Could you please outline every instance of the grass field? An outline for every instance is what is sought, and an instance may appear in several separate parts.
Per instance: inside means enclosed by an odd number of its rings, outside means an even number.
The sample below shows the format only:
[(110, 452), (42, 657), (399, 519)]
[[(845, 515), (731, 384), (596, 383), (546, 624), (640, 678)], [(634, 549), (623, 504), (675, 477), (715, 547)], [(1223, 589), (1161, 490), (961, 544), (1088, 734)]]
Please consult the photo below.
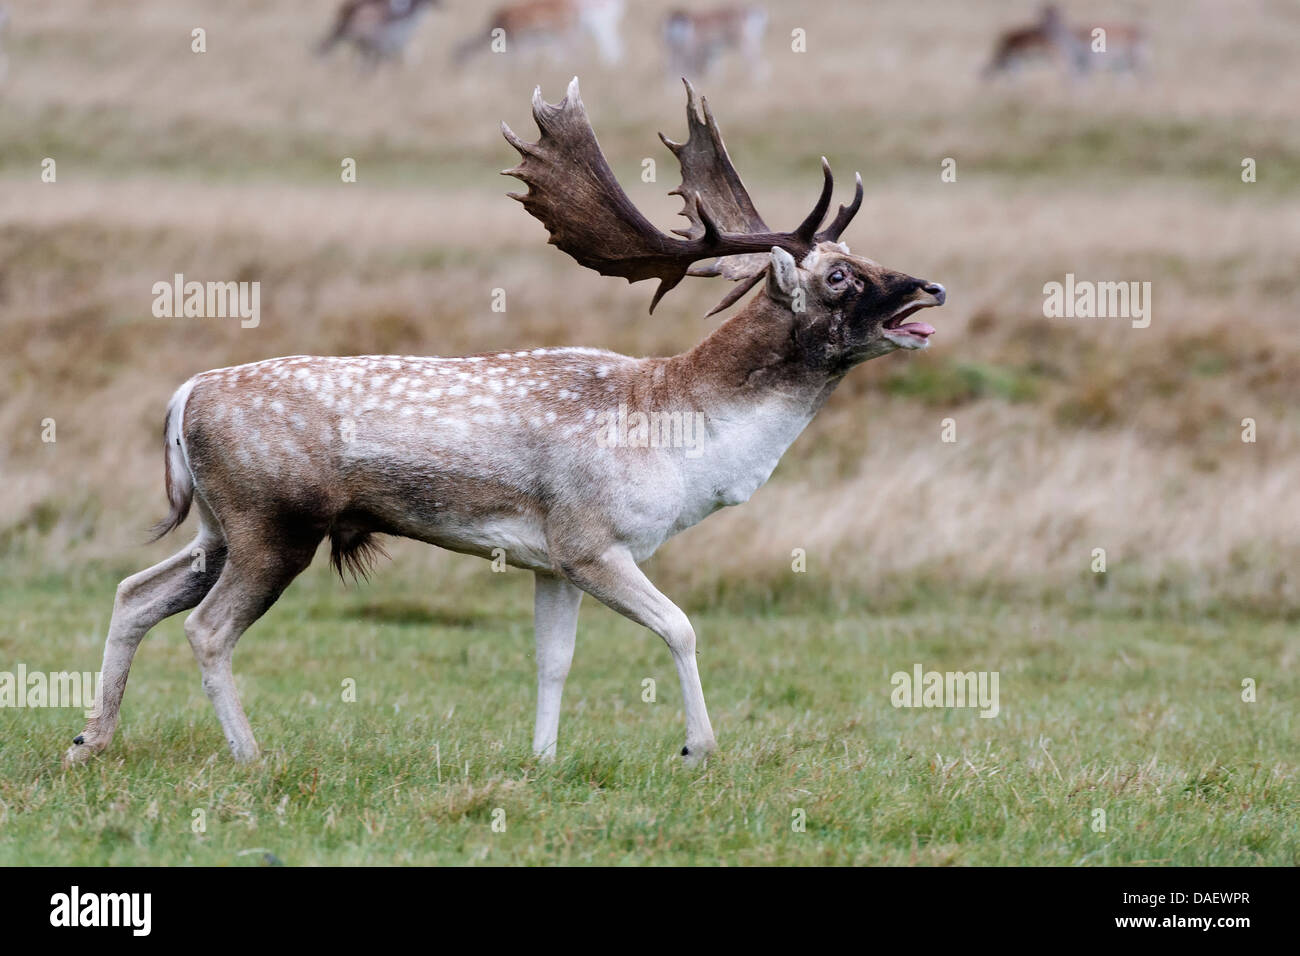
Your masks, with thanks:
[[(553, 766), (528, 757), (534, 699), (529, 577), (398, 542), (371, 583), (346, 589), (314, 566), (239, 645), (235, 672), (265, 759), (245, 768), (230, 761), (177, 616), (147, 638), (136, 660), (113, 747), (88, 769), (64, 774), (57, 758), (83, 724), (78, 710), (0, 709), (0, 863), (349, 863), (419, 862), (1061, 864), (1299, 863), (1300, 445), (1300, 70), (1300, 13), (1290, 0), (1062, 3), (1067, 16), (1140, 21), (1153, 37), (1149, 71), (1071, 83), (1048, 67), (984, 84), (977, 77), (999, 31), (1034, 17), (1038, 2), (832, 1), (770, 6), (768, 81), (750, 82), (734, 61), (700, 84), (767, 222), (788, 229), (813, 202), (825, 153), (846, 197), (856, 168), (865, 176), (865, 207), (845, 236), (855, 252), (948, 286), (929, 350), (871, 361), (848, 378), (749, 505), (721, 513), (662, 548), (646, 570), (697, 626), (703, 683), (722, 750), (703, 773), (680, 768), (681, 695), (663, 642), (587, 600)], [(504, 55), (453, 71), (446, 53), (486, 21), (480, 4), (449, 0), (419, 32), (410, 62), (362, 77), (348, 57), (313, 58), (334, 1), (9, 0), (0, 117), (0, 671), (97, 668), (117, 580), (174, 552), (181, 540), (141, 544), (164, 508), (158, 433), (167, 397), (194, 372), (287, 354), (452, 354), (578, 344), (640, 355), (682, 352), (716, 326), (700, 318), (722, 293), (715, 282), (688, 280), (648, 318), (651, 285), (596, 277), (551, 247), (496, 173), (516, 161), (497, 123), (533, 137), (527, 102), (536, 83), (553, 102), (575, 72), (603, 148), (632, 198), (663, 229), (675, 225), (677, 174), (654, 132), (681, 138), (684, 100), (652, 39), (671, 1), (628, 4), (628, 61), (611, 71), (584, 48), (561, 62)], [(261, 282), (261, 324), (152, 317), (152, 284), (180, 272), (193, 279)], [(891, 673), (923, 668), (1001, 673), (1001, 714), (891, 707)], [(1045, 319), (1042, 286), (1064, 277), (1151, 282), (1153, 321)], [(190, 52), (190, 29), (202, 25), (209, 52)], [(340, 181), (342, 158), (357, 160), (358, 182)], [(807, 30), (808, 53), (789, 49), (793, 29)], [(645, 157), (659, 162), (656, 183), (639, 179)], [(57, 160), (57, 182), (40, 182), (44, 159)], [(1257, 161), (1257, 182), (1241, 181), (1243, 158)], [(940, 180), (943, 159), (956, 159), (957, 181)]]
[[(703, 773), (680, 767), (681, 701), (668, 653), (658, 639), (599, 606), (585, 606), (555, 765), (529, 756), (534, 687), (528, 575), (482, 571), (473, 597), (445, 596), (435, 582), (409, 576), (399, 561), (378, 585), (346, 589), (319, 569), (308, 574), (241, 643), (236, 674), (265, 757), (252, 767), (232, 763), (176, 618), (148, 637), (132, 674), (121, 731), (110, 754), (82, 773), (61, 773), (55, 753), (82, 726), (78, 710), (27, 710), (8, 713), (0, 753), (0, 863), (247, 865), (359, 863), (838, 864), (1300, 864), (1295, 767), (1297, 674), (1292, 625), (1237, 613), (1196, 617), (954, 600), (827, 606), (814, 599), (767, 607), (689, 608), (701, 637), (701, 668), (722, 750)], [(24, 622), (3, 653), (24, 649), (31, 666), (96, 656), (113, 574), (97, 570), (33, 579), (6, 590), (0, 612)], [(889, 676), (918, 662), (926, 669), (999, 670), (1001, 714), (986, 720), (971, 710), (894, 708)], [(1258, 680), (1258, 701), (1240, 700), (1244, 676)], [(341, 700), (346, 678), (356, 680), (356, 702)], [(656, 681), (656, 703), (642, 700), (646, 678)], [(1093, 831), (1096, 810), (1105, 811), (1105, 832)], [(193, 833), (194, 811), (203, 811), (204, 833)]]

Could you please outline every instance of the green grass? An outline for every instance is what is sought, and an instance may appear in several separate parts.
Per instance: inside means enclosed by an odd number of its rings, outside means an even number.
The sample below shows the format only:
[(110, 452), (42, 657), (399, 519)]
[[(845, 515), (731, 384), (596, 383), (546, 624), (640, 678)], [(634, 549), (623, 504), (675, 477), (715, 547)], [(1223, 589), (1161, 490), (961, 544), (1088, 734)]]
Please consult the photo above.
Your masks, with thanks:
[[(684, 725), (670, 656), (657, 638), (587, 601), (564, 705), (558, 762), (541, 764), (529, 755), (534, 698), (529, 579), (484, 571), (478, 584), (450, 594), (397, 563), (381, 569), (374, 584), (345, 589), (314, 567), (245, 638), (235, 658), (241, 693), (265, 756), (255, 765), (237, 766), (228, 756), (177, 617), (155, 628), (136, 657), (117, 740), (89, 767), (63, 772), (57, 758), (83, 723), (78, 710), (11, 710), (0, 713), (0, 864), (384, 864), (388, 863), (805, 864), (1300, 864), (1294, 625), (1243, 615), (1134, 617), (1077, 606), (1010, 605), (951, 598), (904, 610), (830, 609), (814, 600), (747, 613), (688, 606), (700, 636), (700, 664), (721, 751), (703, 772), (678, 765)], [(43, 577), (11, 567), (1, 599), (0, 670), (96, 668), (115, 576), (88, 567)], [(930, 670), (999, 670), (1001, 714), (985, 720), (971, 710), (894, 709), (889, 676), (916, 663)], [(1258, 681), (1258, 702), (1240, 701), (1242, 678)], [(357, 702), (342, 702), (344, 679), (356, 679)], [(642, 701), (644, 679), (657, 682), (657, 703)], [(1095, 808), (1106, 812), (1106, 832), (1091, 829)], [(803, 833), (791, 826), (798, 809), (807, 817)], [(205, 832), (194, 833), (195, 810), (205, 816)], [(497, 810), (504, 811), (505, 832), (492, 829)]]

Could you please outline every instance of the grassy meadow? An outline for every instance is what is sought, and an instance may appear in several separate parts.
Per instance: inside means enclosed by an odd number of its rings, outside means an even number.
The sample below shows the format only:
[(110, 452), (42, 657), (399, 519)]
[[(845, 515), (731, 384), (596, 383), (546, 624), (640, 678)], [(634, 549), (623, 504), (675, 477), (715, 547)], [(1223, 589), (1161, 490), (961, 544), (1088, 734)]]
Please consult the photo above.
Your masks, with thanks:
[[(140, 646), (113, 747), (89, 768), (65, 774), (57, 759), (83, 721), (76, 709), (0, 709), (0, 863), (447, 863), (1294, 864), (1300, 862), (1300, 677), (1300, 336), (1300, 9), (1285, 0), (1062, 3), (1067, 17), (1141, 22), (1152, 37), (1148, 71), (1072, 82), (1048, 66), (985, 83), (978, 78), (998, 31), (1035, 17), (1036, 2), (768, 3), (767, 80), (752, 80), (734, 58), (700, 81), (763, 217), (787, 229), (812, 205), (826, 154), (843, 201), (861, 169), (866, 202), (845, 237), (855, 252), (948, 287), (929, 350), (871, 361), (850, 375), (757, 496), (667, 543), (646, 570), (697, 626), (703, 682), (721, 751), (702, 772), (680, 767), (681, 699), (668, 652), (657, 637), (586, 601), (553, 766), (529, 756), (534, 694), (529, 576), (400, 541), (370, 583), (345, 587), (314, 566), (240, 643), (235, 672), (264, 760), (246, 768), (230, 761), (177, 616)], [(97, 669), (117, 580), (176, 551), (183, 535), (146, 546), (144, 530), (165, 511), (159, 429), (171, 391), (196, 371), (288, 354), (438, 354), (573, 344), (655, 355), (686, 350), (711, 329), (719, 281), (688, 280), (647, 316), (653, 285), (597, 277), (550, 246), (497, 173), (516, 161), (497, 124), (534, 139), (528, 104), (534, 84), (555, 102), (575, 72), (601, 144), (629, 194), (662, 229), (675, 226), (677, 171), (654, 133), (682, 138), (684, 97), (655, 40), (668, 1), (628, 5), (623, 65), (602, 67), (589, 44), (562, 58), (487, 54), (457, 70), (448, 52), (486, 22), (481, 4), (450, 0), (423, 23), (406, 62), (363, 74), (347, 55), (312, 56), (334, 13), (329, 0), (8, 3), (0, 117), (0, 671)], [(154, 318), (151, 287), (174, 276), (261, 282), (261, 321)], [(1001, 713), (892, 707), (890, 674), (923, 668), (1001, 673)], [(1043, 284), (1065, 277), (1151, 282), (1152, 321), (1044, 318)], [(206, 29), (207, 53), (190, 52), (193, 28)], [(357, 183), (341, 182), (343, 159), (356, 160)]]

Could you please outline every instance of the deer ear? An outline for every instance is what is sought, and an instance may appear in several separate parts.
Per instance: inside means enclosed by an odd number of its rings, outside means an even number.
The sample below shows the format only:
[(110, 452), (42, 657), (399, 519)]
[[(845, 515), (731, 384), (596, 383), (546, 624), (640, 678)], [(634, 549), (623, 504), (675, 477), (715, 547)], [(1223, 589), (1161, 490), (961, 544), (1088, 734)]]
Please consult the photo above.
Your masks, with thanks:
[(785, 305), (790, 305), (799, 285), (797, 264), (790, 254), (779, 247), (771, 247), (771, 262), (768, 270), (767, 295), (772, 300)]

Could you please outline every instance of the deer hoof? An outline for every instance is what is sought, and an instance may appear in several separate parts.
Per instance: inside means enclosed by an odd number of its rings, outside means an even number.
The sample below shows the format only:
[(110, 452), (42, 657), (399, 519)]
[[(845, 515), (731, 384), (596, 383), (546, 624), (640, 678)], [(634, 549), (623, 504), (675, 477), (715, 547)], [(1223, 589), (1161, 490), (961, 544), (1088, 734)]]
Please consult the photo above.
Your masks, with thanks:
[(89, 763), (96, 753), (95, 747), (83, 745), (82, 738), (78, 738), (74, 745), (66, 750), (62, 759), (62, 768), (67, 769)]

